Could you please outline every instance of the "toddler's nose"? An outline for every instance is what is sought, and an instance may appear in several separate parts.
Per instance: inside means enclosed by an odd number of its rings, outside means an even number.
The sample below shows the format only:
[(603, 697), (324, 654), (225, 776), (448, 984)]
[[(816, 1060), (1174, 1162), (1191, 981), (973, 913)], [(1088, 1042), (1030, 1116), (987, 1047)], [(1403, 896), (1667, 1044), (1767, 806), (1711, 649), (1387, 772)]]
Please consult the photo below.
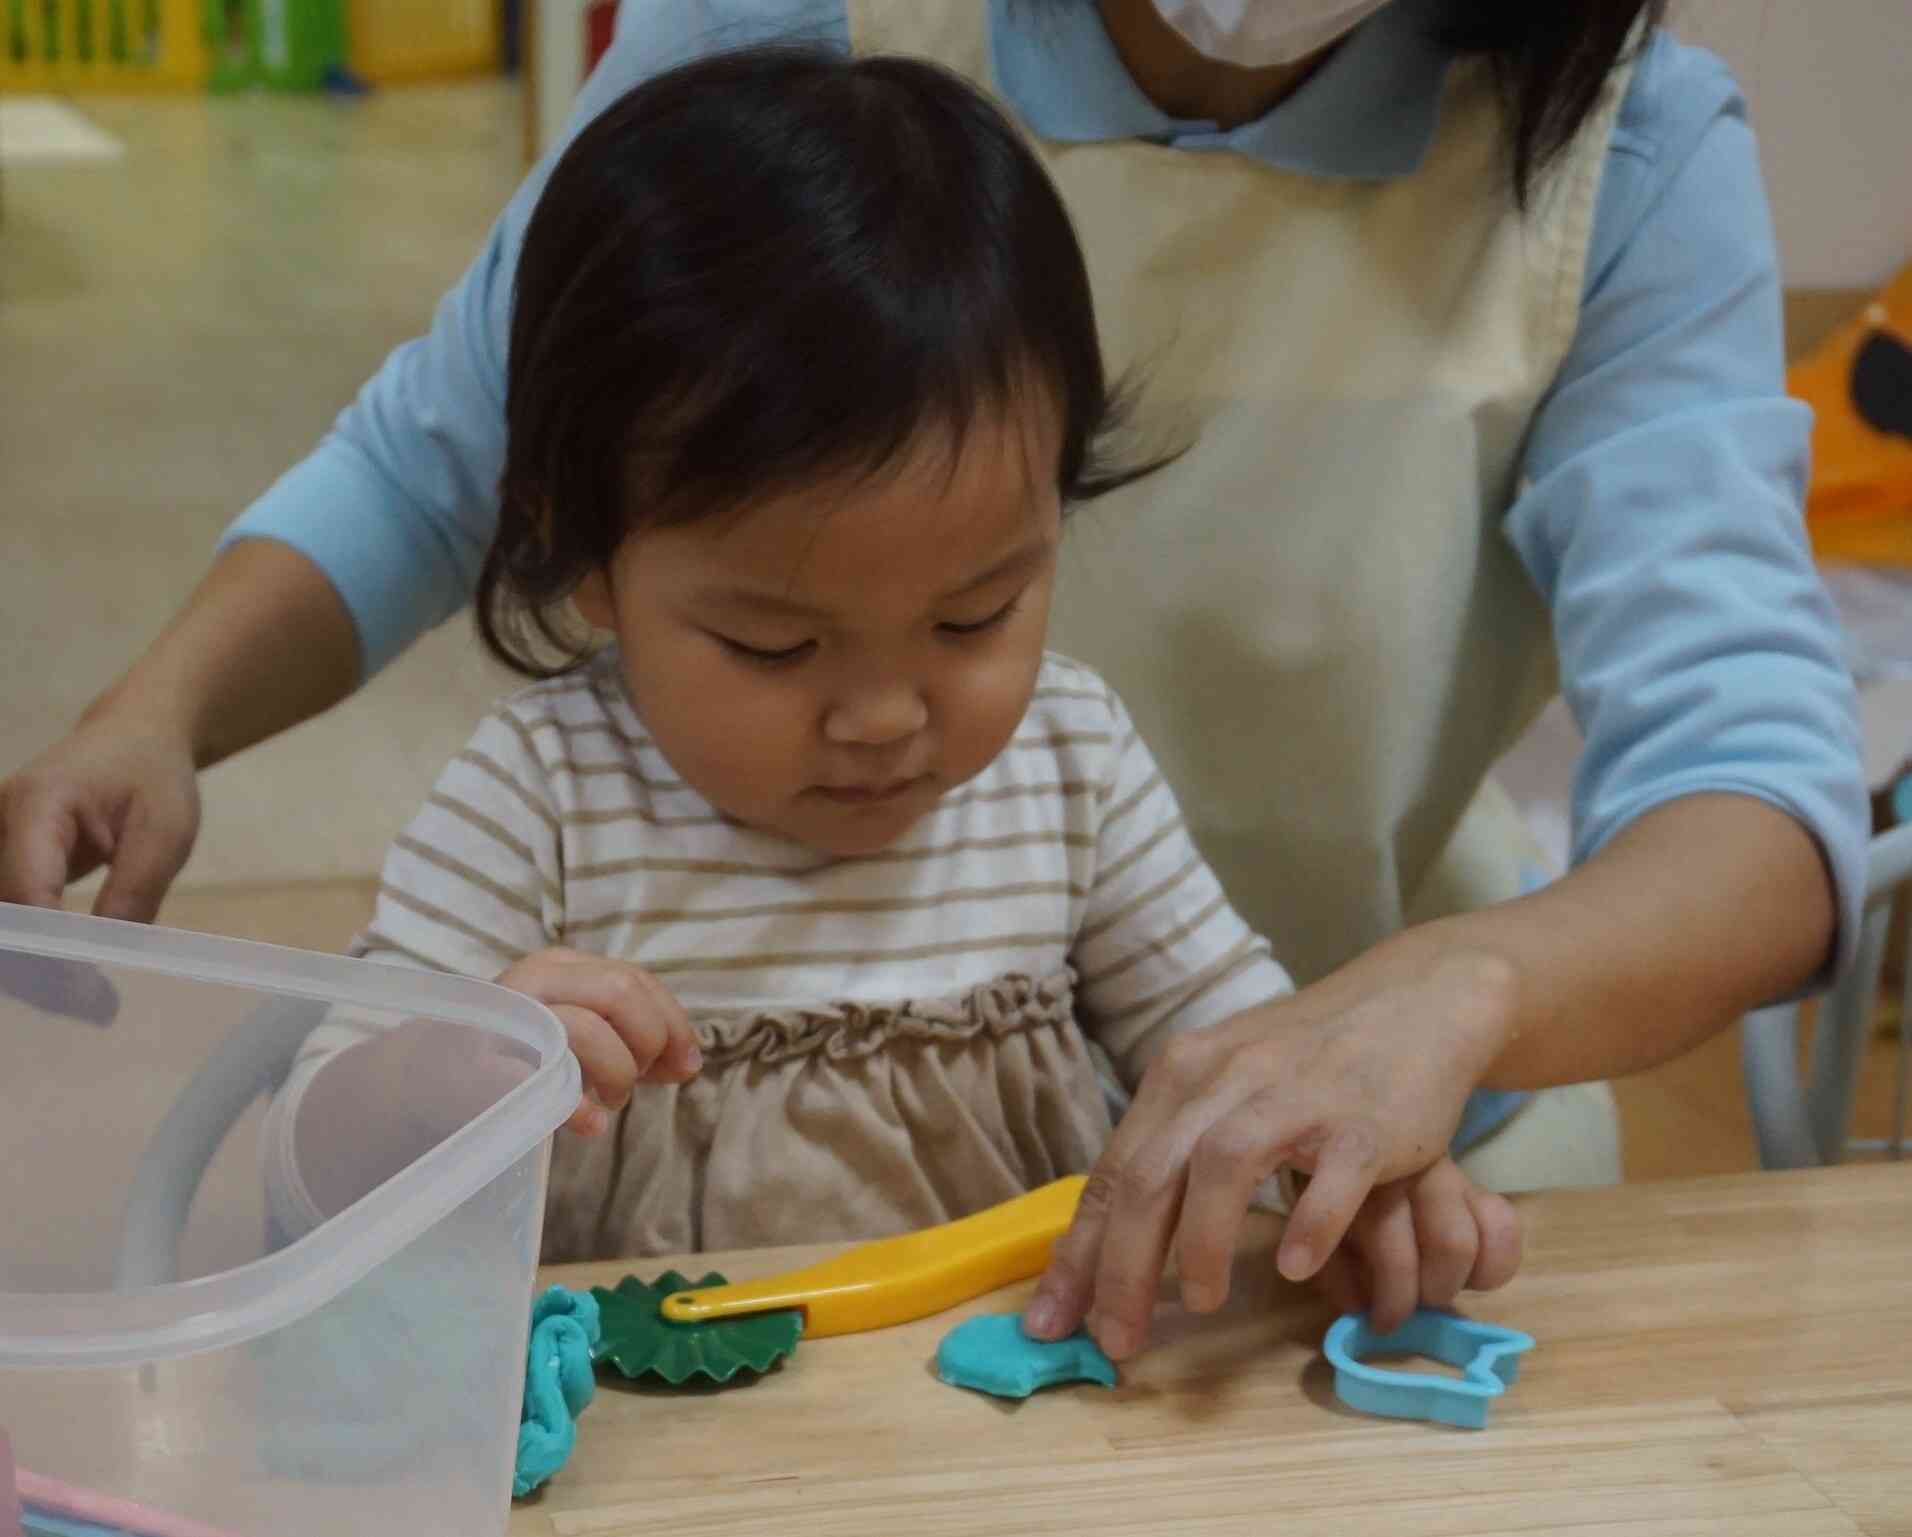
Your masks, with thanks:
[(898, 682), (856, 689), (836, 702), (825, 717), (825, 738), (834, 744), (846, 746), (884, 746), (905, 740), (925, 728), (930, 715), (921, 691), (906, 683)]

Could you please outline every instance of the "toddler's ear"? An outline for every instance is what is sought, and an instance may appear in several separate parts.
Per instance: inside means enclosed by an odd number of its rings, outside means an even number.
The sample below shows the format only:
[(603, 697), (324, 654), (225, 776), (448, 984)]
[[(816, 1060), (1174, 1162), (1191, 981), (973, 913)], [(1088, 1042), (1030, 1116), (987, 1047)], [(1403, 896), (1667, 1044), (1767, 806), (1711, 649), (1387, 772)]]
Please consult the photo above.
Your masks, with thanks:
[(616, 617), (609, 575), (604, 570), (595, 570), (586, 575), (571, 595), (572, 605), (587, 624), (597, 630), (616, 631)]

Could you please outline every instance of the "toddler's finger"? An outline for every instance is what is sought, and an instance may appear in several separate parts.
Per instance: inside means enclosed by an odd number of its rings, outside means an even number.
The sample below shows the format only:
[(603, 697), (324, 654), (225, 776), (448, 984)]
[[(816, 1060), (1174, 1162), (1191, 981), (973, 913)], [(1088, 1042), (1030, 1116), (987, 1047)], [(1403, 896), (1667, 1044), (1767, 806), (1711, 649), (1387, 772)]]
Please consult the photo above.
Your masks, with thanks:
[(1345, 1125), (1327, 1134), (1306, 1185), (1287, 1224), (1277, 1256), (1278, 1267), (1286, 1278), (1299, 1282), (1312, 1276), (1342, 1241), (1372, 1189), (1378, 1161), (1377, 1142), (1372, 1132), (1360, 1125)]
[(628, 1102), (639, 1071), (622, 1037), (603, 1018), (591, 1010), (571, 1004), (555, 1004), (551, 1009), (564, 1027), (584, 1080), (587, 1100), (594, 1102), (601, 1112), (619, 1109)]
[(1477, 1291), (1493, 1291), (1505, 1285), (1517, 1274), (1523, 1251), (1523, 1233), (1518, 1211), (1504, 1196), (1480, 1188), (1468, 1181), (1466, 1196), (1479, 1236), (1479, 1245), (1468, 1286)]
[(1478, 1226), (1468, 1199), (1469, 1180), (1450, 1160), (1444, 1159), (1412, 1184), (1410, 1199), (1420, 1270), (1420, 1300), (1422, 1306), (1449, 1307), (1469, 1283), (1481, 1247)]
[(704, 1058), (693, 1028), (686, 1020), (681, 1026), (675, 1025), (671, 1028), (670, 1040), (648, 1077), (654, 1081), (684, 1083), (694, 1080), (702, 1071)]
[(640, 968), (637, 974), (651, 993), (658, 1016), (665, 1028), (666, 1038), (664, 1046), (643, 1076), (647, 1081), (688, 1082), (702, 1070), (702, 1053), (698, 1046), (693, 1025), (681, 1004), (665, 985), (650, 973)]
[(1406, 1190), (1400, 1186), (1389, 1186), (1375, 1192), (1356, 1224), (1357, 1245), (1367, 1260), (1372, 1301), (1370, 1310), (1372, 1325), (1378, 1332), (1387, 1333), (1400, 1326), (1414, 1312), (1419, 1295), (1420, 1267), (1412, 1208)]
[[(659, 1014), (653, 982), (639, 967), (601, 957), (562, 950), (546, 950), (517, 963), (499, 979), (505, 985), (527, 993), (555, 1010), (566, 1005), (591, 1012), (620, 1041), (631, 1062), (631, 1081), (648, 1071), (668, 1042), (668, 1028)], [(606, 1092), (605, 1103), (613, 1109), (622, 1104), (630, 1086), (625, 1083), (615, 1096)]]
[(672, 1015), (682, 1019), (682, 1011), (647, 972), (636, 966), (620, 965), (609, 971), (602, 970), (602, 962), (588, 970), (593, 1001), (590, 1005), (609, 1023), (631, 1055), (638, 1080), (648, 1077), (670, 1043)]

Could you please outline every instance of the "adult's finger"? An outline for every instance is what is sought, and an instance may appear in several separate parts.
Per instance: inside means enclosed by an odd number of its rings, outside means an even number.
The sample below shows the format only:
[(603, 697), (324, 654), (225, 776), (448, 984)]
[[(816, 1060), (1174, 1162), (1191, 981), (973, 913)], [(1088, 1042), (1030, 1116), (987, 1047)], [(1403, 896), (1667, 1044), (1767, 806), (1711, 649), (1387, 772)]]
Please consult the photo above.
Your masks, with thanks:
[[(1074, 1332), (1102, 1303), (1103, 1266), (1112, 1224), (1121, 1212), (1128, 1231), (1133, 1234), (1138, 1197), (1148, 1203), (1137, 1187), (1136, 1162), (1159, 1146), (1223, 1057), (1222, 1030), (1199, 1032), (1173, 1039), (1146, 1071), (1134, 1099), (1090, 1175), (1071, 1226), (1053, 1248), (1051, 1260), (1023, 1317), (1024, 1330), (1037, 1339), (1057, 1339)], [(1127, 1312), (1144, 1331), (1156, 1293), (1166, 1248), (1161, 1249), (1143, 1304), (1139, 1289)], [(1158, 1245), (1166, 1246), (1168, 1227), (1159, 1223)], [(1106, 1351), (1110, 1344), (1097, 1334)]]
[(198, 825), (196, 791), (189, 798), (155, 797), (138, 799), (128, 807), (111, 845), (109, 873), (93, 909), (98, 916), (141, 922), (153, 922), (172, 883), (190, 855)]
[(67, 880), (86, 873), (79, 849), (81, 830), (77, 817), (50, 792), (14, 782), (0, 788), (0, 900), (24, 905), (59, 908)]
[(1163, 1158), (1159, 1164), (1131, 1165), (1117, 1173), (1115, 1205), (1102, 1239), (1086, 1327), (1099, 1346), (1113, 1360), (1121, 1361), (1137, 1353), (1146, 1342), (1187, 1180), (1186, 1164), (1179, 1158)]
[(1277, 1253), (1277, 1265), (1284, 1276), (1293, 1281), (1308, 1280), (1342, 1240), (1374, 1185), (1378, 1164), (1378, 1141), (1372, 1129), (1360, 1123), (1348, 1123), (1330, 1130), (1323, 1139), (1308, 1181), (1290, 1218)]
[(1097, 1342), (1116, 1359), (1135, 1352), (1144, 1342), (1171, 1245), (1185, 1262), (1180, 1274), (1186, 1302), (1197, 1308), (1219, 1307), (1227, 1296), (1236, 1246), (1253, 1191), (1279, 1163), (1288, 1144), (1280, 1091), (1264, 1087), (1282, 1082), (1285, 1057), (1264, 1023), (1199, 1031), (1175, 1038), (1149, 1068), (1135, 1110), (1125, 1117), (1114, 1143), (1115, 1199), (1105, 1229), (1089, 1322)]
[(1182, 1277), (1196, 1305), (1218, 1305), (1226, 1297), (1235, 1244), (1250, 1193), (1259, 1180), (1219, 1172), (1269, 1161), (1261, 1150), (1264, 1117), (1242, 1113), (1242, 1106), (1271, 1075), (1255, 1070), (1234, 1047), (1241, 1032), (1223, 1028), (1177, 1036), (1149, 1067), (1137, 1105), (1124, 1119), (1110, 1148), (1115, 1197), (1105, 1226), (1087, 1323), (1092, 1336), (1117, 1361), (1137, 1352), (1145, 1343), (1162, 1279), (1193, 1188), (1197, 1151), (1207, 1145), (1202, 1174), (1218, 1177), (1224, 1188), (1220, 1199), (1205, 1202), (1186, 1235), (1195, 1266)]
[(1225, 1304), (1247, 1212), (1260, 1185), (1278, 1169), (1288, 1148), (1282, 1091), (1273, 1089), (1249, 1096), (1199, 1136), (1192, 1151), (1175, 1242), (1176, 1263), (1184, 1305), (1197, 1312), (1211, 1312)]
[(1103, 1234), (1115, 1197), (1114, 1180), (1100, 1163), (1087, 1177), (1069, 1228), (1056, 1240), (1048, 1263), (1021, 1321), (1025, 1333), (1038, 1340), (1056, 1340), (1073, 1333), (1086, 1318), (1093, 1295)]

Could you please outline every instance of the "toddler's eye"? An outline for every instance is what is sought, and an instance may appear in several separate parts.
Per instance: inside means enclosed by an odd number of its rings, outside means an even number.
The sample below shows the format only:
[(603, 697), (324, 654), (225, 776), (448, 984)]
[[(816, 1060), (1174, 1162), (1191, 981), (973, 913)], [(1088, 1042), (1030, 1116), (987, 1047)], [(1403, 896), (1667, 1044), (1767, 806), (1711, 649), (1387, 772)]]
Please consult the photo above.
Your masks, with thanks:
[(735, 655), (760, 665), (775, 665), (792, 663), (808, 655), (814, 648), (816, 642), (807, 640), (790, 647), (778, 649), (768, 649), (751, 646), (727, 636), (715, 635), (721, 644)]
[(984, 619), (971, 623), (944, 622), (937, 627), (944, 633), (960, 636), (976, 635), (1002, 625), (1018, 611), (1023, 597), (1019, 594), (1001, 608)]

